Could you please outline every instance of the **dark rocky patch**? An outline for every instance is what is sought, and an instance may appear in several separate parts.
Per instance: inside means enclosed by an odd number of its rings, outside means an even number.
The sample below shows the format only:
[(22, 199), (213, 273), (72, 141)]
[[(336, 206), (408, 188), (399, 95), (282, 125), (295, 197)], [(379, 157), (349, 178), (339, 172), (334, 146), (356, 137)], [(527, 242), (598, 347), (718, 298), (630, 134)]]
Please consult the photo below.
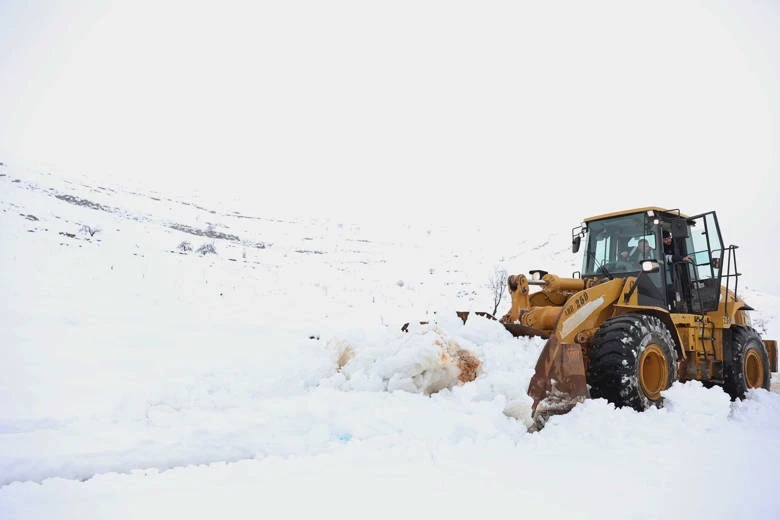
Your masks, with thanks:
[(95, 210), (108, 212), (112, 212), (115, 210), (108, 206), (93, 202), (89, 200), (67, 194), (54, 194), (56, 198), (72, 204), (89, 208)]
[(220, 239), (234, 241), (239, 241), (239, 237), (235, 235), (225, 233), (211, 229), (207, 229), (205, 230), (192, 227), (187, 225), (175, 223), (172, 223), (167, 226), (173, 229), (198, 236), (203, 236), (215, 239)]

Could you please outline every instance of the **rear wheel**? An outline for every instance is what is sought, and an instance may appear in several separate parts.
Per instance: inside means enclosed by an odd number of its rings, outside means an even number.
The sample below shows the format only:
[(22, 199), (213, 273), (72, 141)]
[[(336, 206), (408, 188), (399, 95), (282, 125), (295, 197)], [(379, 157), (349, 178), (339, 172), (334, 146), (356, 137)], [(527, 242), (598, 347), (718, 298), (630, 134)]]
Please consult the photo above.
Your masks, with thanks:
[(591, 345), (587, 380), (590, 387), (590, 393), (593, 398), (604, 398), (619, 407), (627, 406), (641, 411), (651, 406), (662, 406), (661, 392), (669, 387), (677, 380), (678, 364), (677, 355), (672, 337), (668, 329), (657, 317), (634, 314), (628, 314), (605, 321), (594, 336)]
[(763, 388), (769, 390), (771, 377), (768, 356), (765, 346), (758, 332), (751, 328), (743, 326), (732, 326), (731, 331), (731, 339), (730, 348), (731, 352), (724, 361), (724, 389), (733, 399), (744, 398), (746, 391), (753, 388)]

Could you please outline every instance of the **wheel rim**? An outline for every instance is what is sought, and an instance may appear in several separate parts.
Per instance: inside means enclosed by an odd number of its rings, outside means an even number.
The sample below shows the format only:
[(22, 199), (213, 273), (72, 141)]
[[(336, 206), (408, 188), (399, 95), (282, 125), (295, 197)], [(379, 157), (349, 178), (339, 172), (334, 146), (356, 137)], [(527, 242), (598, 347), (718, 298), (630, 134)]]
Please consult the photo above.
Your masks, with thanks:
[(661, 391), (666, 389), (669, 374), (665, 356), (663, 351), (657, 344), (651, 344), (642, 352), (639, 362), (639, 379), (642, 390), (647, 397), (651, 400), (658, 400), (661, 396)]
[(763, 386), (764, 375), (762, 362), (758, 353), (754, 350), (749, 350), (745, 357), (744, 368), (745, 380), (747, 388), (759, 388)]

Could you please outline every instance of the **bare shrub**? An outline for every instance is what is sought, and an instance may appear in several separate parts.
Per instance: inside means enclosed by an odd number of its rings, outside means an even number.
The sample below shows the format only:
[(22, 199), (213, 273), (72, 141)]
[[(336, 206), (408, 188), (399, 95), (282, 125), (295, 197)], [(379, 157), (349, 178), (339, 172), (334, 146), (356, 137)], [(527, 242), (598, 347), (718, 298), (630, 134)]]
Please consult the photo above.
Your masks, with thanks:
[(99, 227), (86, 225), (82, 225), (79, 230), (82, 233), (87, 234), (91, 237), (94, 235), (102, 230)]
[(507, 285), (507, 281), (508, 275), (506, 270), (497, 266), (494, 271), (490, 276), (488, 282), (488, 288), (490, 289), (493, 300), (493, 308), (492, 315), (495, 316), (502, 301)]
[(191, 252), (193, 249), (191, 243), (187, 241), (182, 241), (177, 247), (180, 251), (185, 252)]
[(207, 243), (202, 245), (195, 251), (198, 253), (205, 256), (207, 254), (216, 254), (216, 250), (214, 244), (212, 243)]

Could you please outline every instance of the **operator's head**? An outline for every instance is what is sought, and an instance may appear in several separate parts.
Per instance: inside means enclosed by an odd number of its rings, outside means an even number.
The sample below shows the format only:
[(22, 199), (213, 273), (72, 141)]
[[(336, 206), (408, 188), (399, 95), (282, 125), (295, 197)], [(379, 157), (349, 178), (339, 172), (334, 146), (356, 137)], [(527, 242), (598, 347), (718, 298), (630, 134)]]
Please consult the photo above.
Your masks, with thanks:
[(668, 231), (663, 231), (663, 240), (666, 245), (670, 245), (672, 241), (672, 236), (670, 232)]
[(649, 243), (646, 239), (639, 239), (637, 243), (637, 246), (640, 251), (644, 251), (645, 252), (650, 250), (651, 249)]

